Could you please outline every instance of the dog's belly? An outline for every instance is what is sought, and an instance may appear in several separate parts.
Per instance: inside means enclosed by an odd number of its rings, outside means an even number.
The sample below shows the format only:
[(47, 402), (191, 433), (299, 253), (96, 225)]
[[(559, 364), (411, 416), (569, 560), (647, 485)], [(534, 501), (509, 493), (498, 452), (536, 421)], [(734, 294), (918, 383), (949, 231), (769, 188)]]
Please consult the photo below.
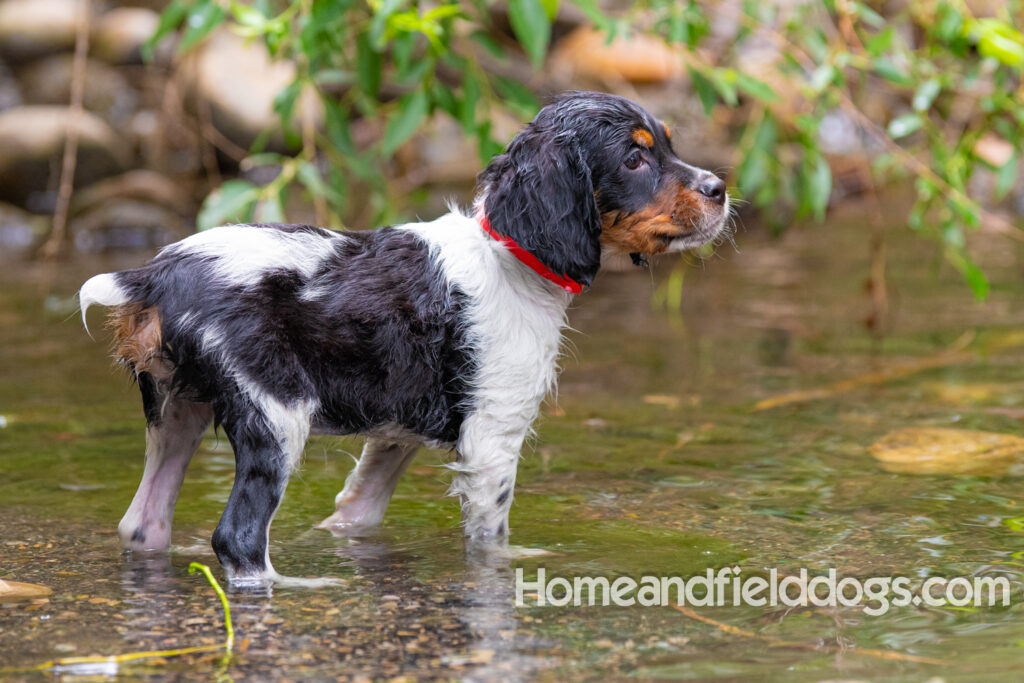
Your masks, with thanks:
[(396, 444), (419, 445), (437, 449), (450, 449), (455, 447), (456, 440), (443, 440), (424, 435), (396, 423), (384, 423), (356, 431), (351, 431), (335, 426), (321, 422), (314, 421), (311, 430), (311, 434), (334, 436), (345, 436), (356, 435)]

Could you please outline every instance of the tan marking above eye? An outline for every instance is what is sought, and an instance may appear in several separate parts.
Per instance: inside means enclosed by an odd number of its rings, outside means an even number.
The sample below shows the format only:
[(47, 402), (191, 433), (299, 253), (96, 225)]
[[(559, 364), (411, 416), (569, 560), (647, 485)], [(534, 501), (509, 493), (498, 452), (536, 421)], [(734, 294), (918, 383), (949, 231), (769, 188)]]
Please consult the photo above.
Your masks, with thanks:
[(672, 136), (671, 132), (669, 128), (663, 121), (659, 121), (664, 130), (666, 136), (670, 141)]
[(653, 135), (648, 131), (639, 127), (638, 129), (634, 130), (632, 134), (632, 138), (637, 144), (649, 148), (653, 147), (654, 141)]

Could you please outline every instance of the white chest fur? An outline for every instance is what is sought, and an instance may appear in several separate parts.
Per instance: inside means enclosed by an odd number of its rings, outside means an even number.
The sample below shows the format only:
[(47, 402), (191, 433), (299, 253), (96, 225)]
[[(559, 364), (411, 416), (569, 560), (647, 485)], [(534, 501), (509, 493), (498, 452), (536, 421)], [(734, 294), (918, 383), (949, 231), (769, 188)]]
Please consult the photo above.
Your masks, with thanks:
[(432, 223), (410, 224), (402, 228), (412, 230), (431, 245), (431, 252), (450, 282), (458, 286), (469, 299), (468, 336), (477, 365), (473, 381), (473, 399), (457, 445), (459, 460), (451, 466), (457, 472), (450, 493), (462, 496), (464, 522), (471, 537), (501, 537), (507, 528), (507, 513), (511, 500), (520, 449), (546, 393), (553, 388), (557, 375), (557, 359), (570, 295), (540, 277), (516, 259), (506, 248), (485, 234), (477, 221), (454, 210)]

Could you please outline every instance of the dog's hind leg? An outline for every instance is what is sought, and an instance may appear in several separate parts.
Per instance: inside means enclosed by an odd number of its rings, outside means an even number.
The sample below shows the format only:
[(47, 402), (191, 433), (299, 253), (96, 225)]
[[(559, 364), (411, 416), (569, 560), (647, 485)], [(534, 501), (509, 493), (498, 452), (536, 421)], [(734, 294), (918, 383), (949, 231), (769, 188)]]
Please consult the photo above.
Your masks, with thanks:
[(140, 372), (137, 377), (142, 394), (147, 421), (145, 466), (142, 480), (130, 506), (118, 526), (119, 534), (125, 547), (132, 550), (164, 550), (169, 547), (172, 522), (175, 505), (187, 468), (202, 439), (203, 434), (212, 420), (213, 413), (211, 405), (165, 396), (158, 388), (157, 382), (149, 372)]
[(308, 403), (298, 402), (288, 405), (264, 396), (235, 413), (238, 417), (224, 420), (224, 428), (235, 454), (236, 470), (234, 484), (224, 511), (212, 538), (213, 548), (233, 584), (265, 583), (279, 579), (271, 564), (269, 554), (269, 528), (283, 497), (290, 474), (300, 457), (309, 431), (311, 408)]
[(395, 443), (384, 440), (368, 438), (359, 461), (347, 478), (343, 489), (335, 498), (335, 512), (318, 525), (340, 536), (378, 526), (382, 520), (400, 477), (414, 457), (418, 449), (418, 444)]

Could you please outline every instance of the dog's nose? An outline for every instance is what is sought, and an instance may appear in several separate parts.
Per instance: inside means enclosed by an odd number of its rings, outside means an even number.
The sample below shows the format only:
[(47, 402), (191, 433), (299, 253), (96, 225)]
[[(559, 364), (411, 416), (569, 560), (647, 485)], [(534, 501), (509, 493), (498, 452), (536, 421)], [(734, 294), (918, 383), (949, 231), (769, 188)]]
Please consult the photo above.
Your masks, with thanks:
[(724, 204), (726, 193), (726, 185), (724, 181), (716, 176), (709, 173), (706, 178), (699, 183), (697, 190), (703, 195), (718, 204)]

